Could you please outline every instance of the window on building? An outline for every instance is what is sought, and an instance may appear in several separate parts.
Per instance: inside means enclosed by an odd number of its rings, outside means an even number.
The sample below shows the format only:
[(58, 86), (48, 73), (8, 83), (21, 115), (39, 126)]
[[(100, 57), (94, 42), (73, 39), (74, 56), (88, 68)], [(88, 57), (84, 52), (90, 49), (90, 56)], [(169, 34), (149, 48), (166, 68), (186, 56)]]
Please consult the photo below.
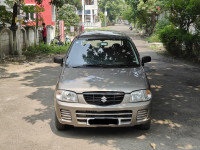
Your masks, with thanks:
[(30, 17), (32, 21), (33, 20), (35, 19), (35, 14), (34, 13), (30, 13)]
[(88, 5), (94, 5), (94, 0), (85, 0), (85, 4)]
[[(27, 21), (34, 21), (36, 17), (35, 13), (25, 12), (24, 13), (24, 19)], [(25, 7), (30, 7), (35, 6), (35, 4), (25, 4)]]
[(30, 13), (26, 12), (25, 16), (25, 20), (30, 21), (35, 20), (35, 13)]
[(85, 18), (85, 22), (89, 22), (87, 23), (91, 22), (91, 18), (90, 15), (86, 15)]

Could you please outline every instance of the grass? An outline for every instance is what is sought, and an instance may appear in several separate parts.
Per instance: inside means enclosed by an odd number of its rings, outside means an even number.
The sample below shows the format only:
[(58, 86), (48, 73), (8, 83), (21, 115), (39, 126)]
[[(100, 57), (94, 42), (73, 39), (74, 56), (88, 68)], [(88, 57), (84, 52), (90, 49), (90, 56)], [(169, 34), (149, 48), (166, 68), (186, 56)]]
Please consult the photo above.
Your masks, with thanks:
[(106, 27), (102, 28), (94, 29), (85, 29), (85, 31), (99, 31), (110, 30)]
[(55, 45), (57, 46), (54, 45), (54, 46), (41, 43), (39, 45), (33, 46), (28, 47), (27, 50), (23, 50), (23, 55), (25, 55), (25, 56), (30, 58), (31, 57), (35, 57), (39, 55), (46, 54), (50, 55), (51, 54), (63, 54), (67, 52), (69, 48), (70, 45), (63, 46), (59, 46)]
[(168, 57), (172, 57), (172, 55), (170, 55), (168, 51), (166, 51), (164, 47), (162, 46), (164, 45), (150, 45), (149, 47), (155, 51), (156, 51), (157, 54), (162, 55)]
[(151, 43), (156, 42), (161, 42), (159, 38), (159, 35), (158, 34), (155, 34), (151, 35), (151, 36), (147, 38), (147, 41)]

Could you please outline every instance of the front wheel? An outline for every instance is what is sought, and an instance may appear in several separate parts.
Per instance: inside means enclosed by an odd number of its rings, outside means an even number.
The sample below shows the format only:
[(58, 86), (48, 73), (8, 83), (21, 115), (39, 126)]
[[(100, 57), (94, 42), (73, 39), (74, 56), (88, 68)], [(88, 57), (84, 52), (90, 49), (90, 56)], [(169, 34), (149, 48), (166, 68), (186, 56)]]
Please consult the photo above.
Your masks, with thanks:
[(137, 125), (137, 128), (141, 130), (149, 130), (151, 125), (151, 121), (150, 119), (147, 123), (139, 125)]
[(61, 131), (66, 129), (66, 125), (62, 124), (58, 121), (58, 119), (56, 115), (56, 112), (55, 115), (55, 125), (57, 130)]

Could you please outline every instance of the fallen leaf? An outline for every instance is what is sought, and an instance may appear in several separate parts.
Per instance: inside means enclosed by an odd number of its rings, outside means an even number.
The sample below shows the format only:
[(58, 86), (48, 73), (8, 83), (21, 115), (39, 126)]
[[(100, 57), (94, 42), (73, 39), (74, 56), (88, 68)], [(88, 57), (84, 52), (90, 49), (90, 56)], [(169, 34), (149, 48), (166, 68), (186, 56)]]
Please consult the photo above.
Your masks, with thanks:
[(154, 143), (150, 143), (150, 146), (155, 150), (156, 148), (156, 144)]

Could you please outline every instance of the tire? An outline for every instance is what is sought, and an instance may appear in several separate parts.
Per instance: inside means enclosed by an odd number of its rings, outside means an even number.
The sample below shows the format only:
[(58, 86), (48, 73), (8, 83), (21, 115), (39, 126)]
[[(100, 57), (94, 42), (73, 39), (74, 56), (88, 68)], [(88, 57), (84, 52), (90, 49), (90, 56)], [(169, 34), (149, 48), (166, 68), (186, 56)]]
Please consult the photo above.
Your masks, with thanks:
[(147, 123), (139, 125), (137, 125), (137, 128), (140, 130), (149, 130), (151, 125), (151, 120), (147, 122)]
[(66, 129), (66, 125), (60, 123), (57, 118), (56, 113), (55, 114), (55, 125), (57, 130), (62, 131)]

